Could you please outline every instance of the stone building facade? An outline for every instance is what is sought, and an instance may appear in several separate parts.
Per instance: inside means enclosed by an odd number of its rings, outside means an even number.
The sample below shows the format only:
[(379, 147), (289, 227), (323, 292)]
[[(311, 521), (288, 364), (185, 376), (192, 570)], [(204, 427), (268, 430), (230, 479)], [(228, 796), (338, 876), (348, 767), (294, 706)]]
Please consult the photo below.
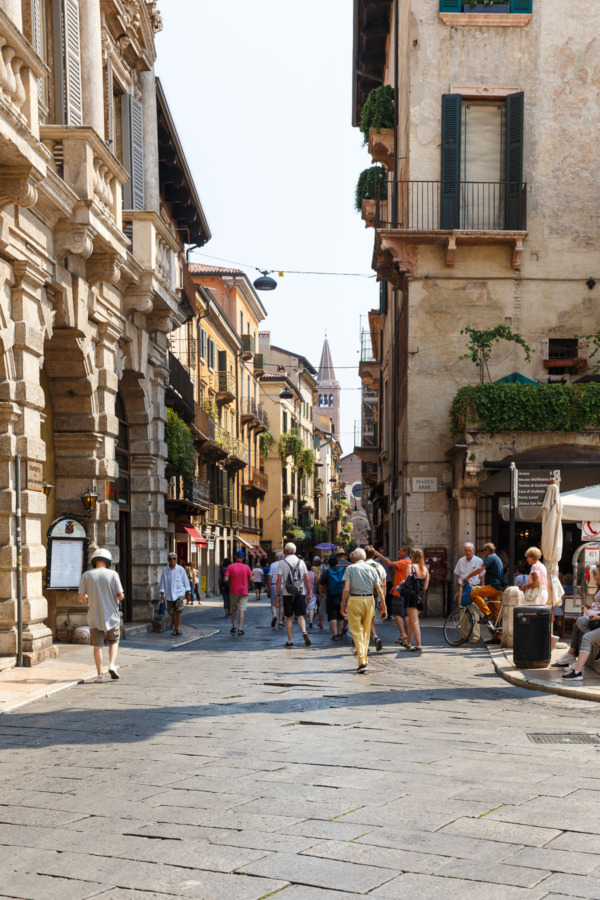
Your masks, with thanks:
[[(23, 646), (26, 662), (33, 663), (53, 653), (53, 636), (65, 639), (86, 616), (73, 591), (46, 588), (46, 534), (53, 520), (63, 515), (83, 522), (89, 538), (89, 551), (103, 545), (113, 553), (125, 585), (125, 621), (149, 620), (160, 569), (165, 560), (165, 385), (169, 383), (168, 334), (195, 312), (183, 290), (183, 240), (201, 244), (211, 237), (192, 183), (178, 165), (177, 148), (167, 134), (159, 141), (154, 35), (163, 25), (154, 0), (0, 0), (0, 32), (4, 65), (0, 70), (0, 412), (1, 422), (0, 655), (16, 653), (15, 455), (22, 457), (23, 565)], [(40, 464), (50, 495), (28, 480), (28, 462)], [(84, 519), (80, 495), (88, 489), (98, 497), (95, 509)]]
[[(382, 288), (379, 306), (369, 313), (368, 345), (361, 356), (362, 383), (377, 394), (379, 437), (357, 448), (374, 502), (374, 541), (395, 550), (401, 542), (446, 550), (450, 564), (466, 540), (506, 542), (506, 533), (498, 510), (508, 496), (508, 466), (513, 460), (523, 467), (561, 468), (565, 490), (600, 481), (600, 423), (591, 423), (584, 434), (525, 428), (494, 432), (483, 419), (472, 416), (451, 429), (450, 409), (459, 388), (479, 381), (479, 372), (464, 355), (466, 326), (483, 330), (506, 324), (534, 350), (528, 363), (519, 344), (500, 342), (492, 354), (489, 377), (493, 383), (516, 373), (542, 385), (595, 377), (587, 343), (577, 336), (598, 332), (597, 287), (593, 277), (600, 269), (597, 193), (600, 173), (597, 150), (600, 128), (596, 99), (600, 52), (591, 36), (600, 24), (600, 8), (575, 0), (565, 16), (563, 8), (540, 0), (512, 0), (502, 12), (480, 5), (467, 11), (460, 0), (355, 0), (353, 119), (357, 126), (367, 93), (384, 82), (393, 88), (395, 126), (369, 135), (370, 158), (387, 170), (387, 194), (363, 205), (363, 216), (375, 229), (373, 264)], [(441, 602), (441, 588), (433, 588), (432, 605)], [(523, 541), (534, 539), (535, 531), (523, 530)]]

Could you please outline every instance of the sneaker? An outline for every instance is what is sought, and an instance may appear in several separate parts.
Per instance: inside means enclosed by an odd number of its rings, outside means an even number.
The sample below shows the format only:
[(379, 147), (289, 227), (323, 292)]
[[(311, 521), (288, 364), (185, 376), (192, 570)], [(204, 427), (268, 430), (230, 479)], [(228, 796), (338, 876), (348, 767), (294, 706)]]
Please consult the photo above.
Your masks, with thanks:
[(562, 675), (562, 679), (574, 680), (578, 680), (583, 681), (583, 672), (577, 672), (574, 670), (570, 670), (570, 671)]
[(103, 683), (104, 681), (104, 675), (102, 674), (96, 676), (95, 681), (97, 683)]
[(358, 665), (357, 672), (360, 674), (364, 674), (366, 673), (368, 668), (367, 664), (363, 664), (359, 666)]
[(313, 623), (311, 622), (308, 627), (310, 628), (308, 629), (312, 629), (313, 627)]
[(306, 646), (310, 646), (311, 644), (311, 640), (307, 633), (308, 632), (303, 632), (302, 635)]
[(284, 623), (283, 622), (279, 622), (278, 624), (278, 628), (282, 628), (284, 627)]
[(108, 670), (110, 676), (113, 680), (117, 680), (121, 677), (118, 673), (117, 668), (115, 665), (109, 665), (109, 669)]
[(375, 636), (375, 643), (376, 651), (379, 652), (382, 650), (383, 644), (381, 639), (377, 636)]
[(273, 628), (276, 626), (277, 622), (277, 616), (273, 616), (271, 622), (271, 627)]
[(576, 657), (565, 654), (561, 657), (551, 664), (551, 667), (568, 667), (573, 665), (576, 659)]

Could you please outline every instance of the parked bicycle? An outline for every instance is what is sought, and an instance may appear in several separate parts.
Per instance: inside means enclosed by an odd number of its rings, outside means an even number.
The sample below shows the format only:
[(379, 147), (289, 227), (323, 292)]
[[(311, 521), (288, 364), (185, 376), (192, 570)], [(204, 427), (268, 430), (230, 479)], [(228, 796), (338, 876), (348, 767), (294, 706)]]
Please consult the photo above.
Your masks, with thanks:
[(443, 628), (443, 635), (446, 642), (452, 646), (460, 646), (471, 638), (476, 621), (481, 625), (486, 625), (491, 632), (492, 636), (500, 635), (502, 628), (502, 603), (500, 603), (497, 615), (482, 616), (472, 602), (468, 607), (457, 606), (446, 618)]

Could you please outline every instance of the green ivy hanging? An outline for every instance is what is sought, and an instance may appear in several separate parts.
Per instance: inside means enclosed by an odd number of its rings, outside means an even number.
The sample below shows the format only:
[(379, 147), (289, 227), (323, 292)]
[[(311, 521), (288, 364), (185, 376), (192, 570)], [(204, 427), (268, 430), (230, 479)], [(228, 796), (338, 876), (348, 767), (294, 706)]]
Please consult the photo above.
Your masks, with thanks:
[(168, 461), (180, 475), (187, 479), (193, 478), (196, 472), (196, 455), (191, 432), (186, 424), (173, 409), (167, 408), (167, 421), (165, 425), (165, 440), (167, 445)]

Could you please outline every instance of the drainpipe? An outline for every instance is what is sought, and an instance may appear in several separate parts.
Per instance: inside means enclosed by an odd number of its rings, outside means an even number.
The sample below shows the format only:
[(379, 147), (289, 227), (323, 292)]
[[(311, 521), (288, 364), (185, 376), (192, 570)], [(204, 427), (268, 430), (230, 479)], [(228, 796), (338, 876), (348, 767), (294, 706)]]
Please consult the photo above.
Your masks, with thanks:
[(23, 607), (22, 584), (22, 545), (21, 522), (21, 456), (15, 455), (15, 481), (16, 503), (16, 536), (17, 564), (16, 568), (17, 586), (17, 667), (23, 667)]

